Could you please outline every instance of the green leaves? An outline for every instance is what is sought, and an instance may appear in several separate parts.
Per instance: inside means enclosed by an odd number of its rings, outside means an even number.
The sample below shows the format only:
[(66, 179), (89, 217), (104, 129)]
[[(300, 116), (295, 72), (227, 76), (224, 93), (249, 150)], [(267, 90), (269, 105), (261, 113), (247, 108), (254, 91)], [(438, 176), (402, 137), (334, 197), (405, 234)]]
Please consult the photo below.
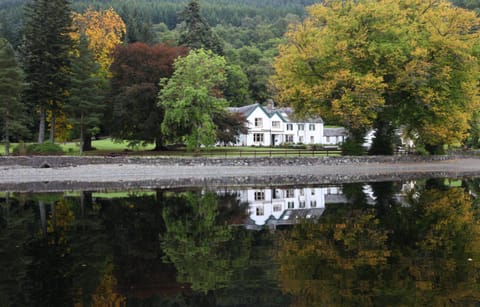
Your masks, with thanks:
[(213, 145), (216, 140), (215, 125), (213, 121), (215, 113), (224, 112), (227, 102), (222, 96), (221, 87), (226, 81), (226, 62), (224, 58), (216, 55), (211, 52), (202, 49), (191, 51), (187, 57), (177, 59), (174, 65), (176, 70), (170, 79), (164, 78), (160, 80), (160, 90), (158, 98), (159, 106), (166, 110), (162, 126), (162, 131), (172, 142), (185, 142), (189, 150), (198, 149), (201, 145), (208, 146)]
[(480, 105), (477, 82), (479, 78), (478, 58), (473, 51), (480, 36), (479, 30), (480, 20), (473, 12), (455, 8), (446, 0), (427, 2), (418, 0), (346, 1), (337, 0), (312, 6), (308, 10), (310, 15), (303, 23), (293, 27), (286, 35), (288, 42), (281, 46), (275, 65), (276, 74), (273, 80), (277, 88), (279, 99), (292, 104), (304, 114), (316, 113), (327, 118), (334, 117), (351, 131), (370, 129), (376, 120), (390, 121), (411, 131), (425, 144), (437, 145), (458, 143), (465, 138), (473, 111)]

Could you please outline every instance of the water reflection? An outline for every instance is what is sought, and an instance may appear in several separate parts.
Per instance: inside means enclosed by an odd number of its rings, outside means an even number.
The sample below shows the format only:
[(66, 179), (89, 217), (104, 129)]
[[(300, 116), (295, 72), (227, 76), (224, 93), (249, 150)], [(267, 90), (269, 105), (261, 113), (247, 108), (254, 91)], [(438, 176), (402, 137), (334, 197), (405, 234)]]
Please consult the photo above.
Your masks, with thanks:
[(213, 191), (206, 189), (141, 191), (137, 192), (34, 194), (0, 193), (0, 306), (136, 306), (273, 306), (468, 305), (480, 302), (479, 278), (480, 238), (478, 199), (480, 179), (456, 180), (435, 179), (412, 182), (353, 183), (340, 186), (284, 187)]

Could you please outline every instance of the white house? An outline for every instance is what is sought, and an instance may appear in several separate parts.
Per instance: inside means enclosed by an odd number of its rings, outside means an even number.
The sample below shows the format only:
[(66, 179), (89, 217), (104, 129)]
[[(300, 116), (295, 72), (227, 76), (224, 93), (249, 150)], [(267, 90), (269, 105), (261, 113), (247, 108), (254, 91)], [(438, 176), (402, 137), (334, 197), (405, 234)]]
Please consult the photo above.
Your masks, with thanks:
[(293, 110), (290, 108), (275, 108), (271, 101), (267, 106), (263, 106), (258, 103), (241, 107), (229, 108), (230, 112), (240, 113), (244, 115), (247, 120), (248, 130), (248, 134), (241, 135), (235, 145), (242, 146), (277, 146), (281, 144), (288, 143), (294, 144), (298, 143), (307, 144), (324, 144), (324, 128), (323, 121), (320, 117), (304, 120), (296, 119), (293, 115)]
[(340, 187), (331, 186), (327, 187), (289, 188), (262, 188), (243, 190), (239, 191), (239, 200), (243, 203), (248, 203), (249, 207), (248, 212), (252, 228), (269, 224), (274, 225), (281, 225), (294, 224), (300, 219), (307, 219), (321, 216), (325, 208), (326, 203), (347, 202)]

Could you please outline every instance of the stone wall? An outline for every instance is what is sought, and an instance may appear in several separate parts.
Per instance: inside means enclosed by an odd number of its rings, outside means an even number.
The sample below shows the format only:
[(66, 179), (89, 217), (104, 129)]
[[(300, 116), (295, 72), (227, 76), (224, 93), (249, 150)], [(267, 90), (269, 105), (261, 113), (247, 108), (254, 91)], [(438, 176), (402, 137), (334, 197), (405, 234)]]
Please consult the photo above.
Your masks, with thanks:
[(393, 163), (446, 160), (456, 158), (453, 156), (430, 156), (428, 157), (411, 155), (413, 156), (370, 156), (350, 157), (346, 156), (328, 157), (261, 157), (213, 158), (193, 158), (171, 157), (131, 157), (127, 156), (113, 157), (90, 156), (86, 157), (72, 156), (0, 156), (0, 166), (20, 166), (38, 168), (65, 167), (82, 165), (107, 164), (140, 164), (163, 165), (187, 165), (197, 166), (208, 165), (231, 166), (255, 165), (264, 166), (301, 165), (336, 165), (362, 163), (379, 163), (386, 162)]

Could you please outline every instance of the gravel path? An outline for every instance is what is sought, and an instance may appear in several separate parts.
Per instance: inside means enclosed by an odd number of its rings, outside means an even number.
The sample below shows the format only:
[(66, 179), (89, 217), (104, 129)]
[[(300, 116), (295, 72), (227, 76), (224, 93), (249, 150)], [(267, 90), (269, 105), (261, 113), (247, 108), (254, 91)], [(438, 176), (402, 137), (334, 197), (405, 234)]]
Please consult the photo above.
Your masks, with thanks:
[(389, 163), (358, 163), (337, 165), (271, 166), (217, 166), (213, 165), (197, 166), (154, 165), (132, 164), (110, 164), (84, 165), (72, 167), (52, 168), (34, 168), (23, 166), (0, 166), (0, 184), (11, 184), (37, 182), (122, 182), (150, 181), (173, 179), (196, 179), (232, 177), (252, 177), (309, 175), (318, 176), (379, 176), (404, 174), (439, 173), (454, 176), (471, 175), (480, 174), (480, 159), (467, 158), (441, 161)]

